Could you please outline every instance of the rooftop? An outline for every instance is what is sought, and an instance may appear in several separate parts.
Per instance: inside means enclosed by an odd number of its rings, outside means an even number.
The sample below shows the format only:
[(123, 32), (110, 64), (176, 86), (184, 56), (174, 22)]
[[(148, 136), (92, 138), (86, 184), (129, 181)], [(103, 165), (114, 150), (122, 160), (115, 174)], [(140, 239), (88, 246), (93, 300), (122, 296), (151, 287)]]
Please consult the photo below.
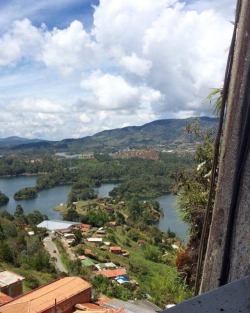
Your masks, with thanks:
[(68, 221), (50, 220), (46, 220), (37, 225), (37, 227), (42, 228), (46, 228), (51, 231), (55, 230), (66, 229), (71, 227), (72, 226), (77, 225), (81, 225), (81, 223), (74, 222)]
[(95, 266), (96, 262), (90, 258), (86, 257), (83, 261), (82, 259), (81, 261), (83, 265), (88, 267), (91, 266)]
[(0, 306), (6, 303), (7, 303), (13, 299), (14, 298), (12, 298), (9, 296), (5, 294), (0, 292)]
[(91, 237), (86, 239), (88, 240), (86, 241), (93, 242), (102, 242), (103, 238), (95, 237), (96, 238), (92, 237)]
[(79, 293), (84, 290), (91, 288), (91, 286), (89, 283), (78, 277), (66, 277), (34, 290), (8, 303), (1, 307), (1, 313), (33, 313), (42, 311), (48, 308), (53, 307), (56, 299), (58, 304), (63, 301)]
[(144, 302), (143, 300), (136, 302), (138, 301), (124, 301), (116, 299), (110, 299), (107, 301), (102, 303), (101, 305), (106, 307), (108, 308), (119, 309), (123, 309), (125, 313), (150, 313), (161, 312), (162, 310), (160, 308), (145, 300)]
[(1, 287), (12, 284), (16, 282), (24, 280), (25, 278), (21, 276), (16, 274), (9, 271), (3, 271), (1, 272), (0, 273), (0, 287)]
[(109, 250), (114, 251), (121, 251), (122, 250), (120, 246), (113, 246), (109, 248), (111, 249)]
[(108, 278), (110, 278), (126, 275), (126, 269), (116, 269), (112, 270), (102, 270), (97, 273)]

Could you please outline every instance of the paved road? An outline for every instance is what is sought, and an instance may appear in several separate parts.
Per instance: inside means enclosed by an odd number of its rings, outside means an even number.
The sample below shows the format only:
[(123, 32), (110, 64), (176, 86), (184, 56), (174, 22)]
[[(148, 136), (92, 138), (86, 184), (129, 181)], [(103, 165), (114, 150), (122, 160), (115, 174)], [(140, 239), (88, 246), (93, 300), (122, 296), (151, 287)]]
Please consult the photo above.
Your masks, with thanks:
[(51, 234), (50, 236), (45, 237), (43, 241), (45, 247), (48, 252), (49, 252), (52, 258), (53, 256), (56, 260), (55, 264), (58, 270), (62, 272), (68, 273), (67, 269), (66, 269), (61, 260), (60, 255), (56, 246), (52, 240)]

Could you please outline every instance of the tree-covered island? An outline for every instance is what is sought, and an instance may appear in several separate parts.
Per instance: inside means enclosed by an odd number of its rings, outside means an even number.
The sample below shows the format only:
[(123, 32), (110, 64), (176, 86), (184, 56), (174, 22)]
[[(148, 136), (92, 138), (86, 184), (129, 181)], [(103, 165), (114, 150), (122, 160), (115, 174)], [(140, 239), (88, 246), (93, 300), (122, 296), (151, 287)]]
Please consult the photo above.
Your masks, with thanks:
[(30, 199), (36, 198), (38, 195), (37, 188), (33, 187), (25, 187), (27, 188), (23, 188), (16, 192), (15, 191), (14, 198), (15, 200), (19, 200)]

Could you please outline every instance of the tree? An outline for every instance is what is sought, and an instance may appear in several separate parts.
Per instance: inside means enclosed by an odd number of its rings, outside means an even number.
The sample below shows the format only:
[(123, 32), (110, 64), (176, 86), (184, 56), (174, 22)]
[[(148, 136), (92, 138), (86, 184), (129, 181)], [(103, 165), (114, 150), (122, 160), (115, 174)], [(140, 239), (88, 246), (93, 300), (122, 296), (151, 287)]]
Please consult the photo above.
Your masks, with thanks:
[(36, 198), (38, 195), (37, 188), (33, 187), (27, 187), (22, 189), (21, 189), (14, 194), (14, 198), (17, 200), (22, 199), (29, 199)]
[(9, 201), (9, 197), (0, 191), (0, 205), (4, 205), (8, 203)]
[(78, 222), (79, 221), (79, 217), (80, 217), (77, 211), (75, 210), (77, 209), (71, 208), (70, 208), (63, 217), (63, 220), (70, 221)]
[(47, 215), (42, 214), (40, 211), (36, 210), (34, 210), (34, 211), (28, 214), (27, 215), (28, 223), (31, 225), (37, 225), (43, 221), (48, 219)]
[(143, 252), (145, 257), (145, 259), (156, 262), (158, 262), (160, 259), (161, 254), (160, 251), (157, 247), (150, 245), (146, 245), (144, 248)]
[(0, 241), (0, 259), (1, 261), (13, 264), (14, 262), (14, 258), (13, 251), (6, 242), (2, 241)]
[(176, 180), (177, 184), (176, 185), (178, 197), (179, 215), (190, 227), (189, 240), (189, 244), (185, 250), (186, 256), (184, 257), (182, 252), (181, 258), (188, 260), (188, 264), (191, 265), (191, 268), (186, 265), (185, 262), (179, 262), (178, 270), (183, 273), (184, 271), (188, 278), (187, 282), (191, 285), (194, 284), (196, 276), (196, 266), (198, 258), (198, 249), (200, 241), (207, 204), (208, 199), (213, 156), (214, 142), (214, 130), (207, 132), (202, 130), (199, 126), (199, 122), (198, 120), (193, 124), (187, 126), (187, 132), (193, 134), (203, 141), (197, 145), (194, 157), (197, 167), (179, 173)]
[(75, 238), (75, 243), (76, 245), (81, 243), (83, 238), (81, 231), (78, 229), (77, 229), (72, 232), (74, 233), (76, 240)]
[(20, 204), (19, 203), (16, 207), (16, 209), (14, 213), (15, 218), (16, 217), (20, 217), (24, 214), (24, 210)]

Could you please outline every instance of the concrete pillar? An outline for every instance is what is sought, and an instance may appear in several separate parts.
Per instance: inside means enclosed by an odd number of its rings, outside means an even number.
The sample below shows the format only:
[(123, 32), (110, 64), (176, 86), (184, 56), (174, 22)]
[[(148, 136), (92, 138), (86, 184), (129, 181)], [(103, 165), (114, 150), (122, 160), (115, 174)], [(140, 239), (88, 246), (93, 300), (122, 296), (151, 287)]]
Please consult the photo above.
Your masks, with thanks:
[[(224, 250), (229, 218), (231, 221), (230, 214), (230, 207), (232, 207), (232, 193), (235, 188), (234, 184), (238, 172), (237, 168), (239, 153), (248, 106), (250, 106), (250, 80), (248, 71), (250, 68), (250, 1), (246, 0), (242, 0), (237, 35), (229, 92), (225, 124), (219, 168), (219, 174), (214, 208), (211, 225), (207, 251), (205, 259), (200, 291), (202, 293), (220, 286), (221, 270), (223, 266)], [(229, 231), (233, 233), (230, 248), (230, 257), (228, 258), (230, 266), (227, 283), (243, 277), (250, 273), (250, 157), (248, 152), (239, 185), (238, 202), (234, 207), (236, 211), (233, 226)], [(250, 137), (250, 128), (248, 131), (248, 142)]]

